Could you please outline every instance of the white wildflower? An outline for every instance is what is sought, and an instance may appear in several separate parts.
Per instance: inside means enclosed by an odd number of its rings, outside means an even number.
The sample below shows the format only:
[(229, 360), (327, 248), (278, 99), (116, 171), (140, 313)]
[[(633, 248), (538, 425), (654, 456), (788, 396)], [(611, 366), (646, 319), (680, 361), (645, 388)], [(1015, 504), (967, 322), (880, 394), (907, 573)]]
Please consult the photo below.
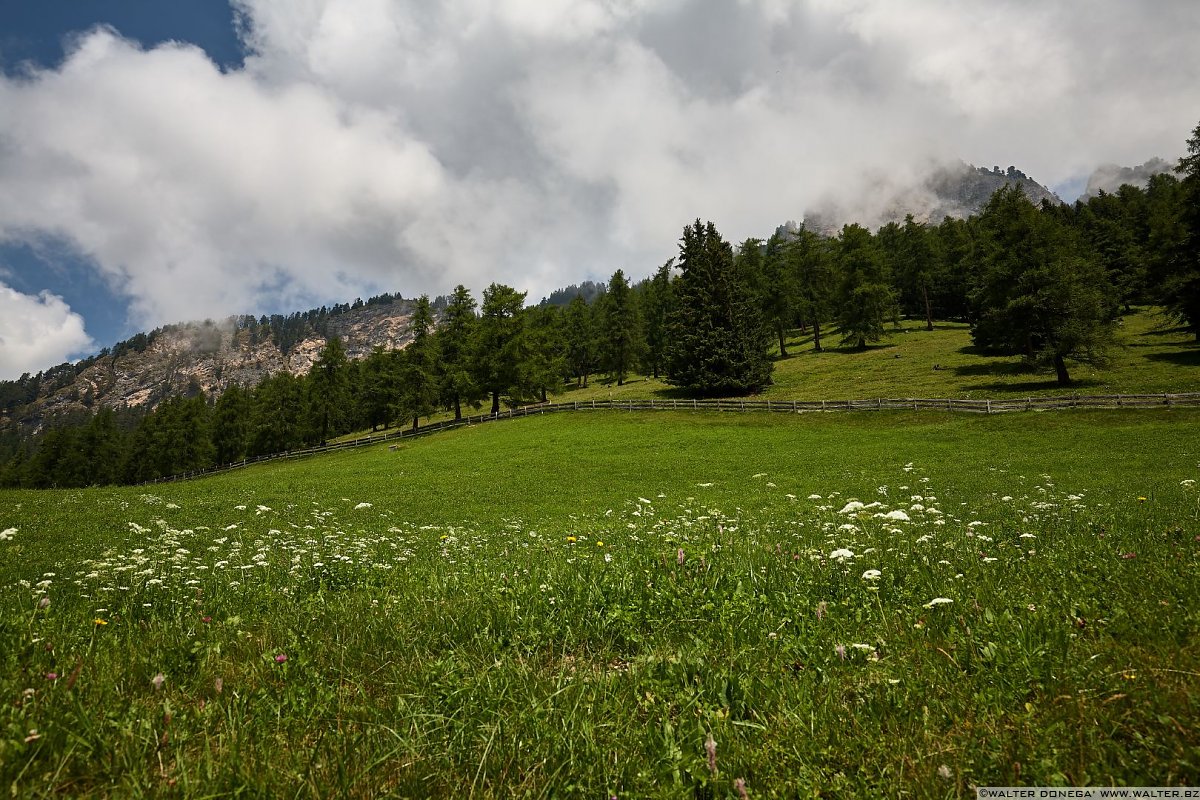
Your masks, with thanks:
[(942, 597), (937, 597), (925, 604), (925, 608), (932, 608), (936, 606), (951, 604), (953, 599)]
[(884, 519), (899, 521), (910, 521), (910, 518), (904, 511), (897, 509), (882, 515)]
[(11, 540), (18, 531), (16, 527), (6, 529), (0, 533), (0, 541), (4, 541)]
[(866, 507), (863, 503), (856, 500), (851, 500), (837, 513), (844, 514), (851, 514), (864, 509)]
[(877, 569), (867, 569), (861, 576), (863, 580), (878, 580), (881, 576), (881, 571)]
[(373, 507), (371, 503), (367, 502), (361, 502), (354, 506), (354, 510), (359, 510), (368, 509)]
[(828, 557), (832, 559), (843, 560), (854, 557), (854, 553), (849, 549), (842, 548), (832, 551)]

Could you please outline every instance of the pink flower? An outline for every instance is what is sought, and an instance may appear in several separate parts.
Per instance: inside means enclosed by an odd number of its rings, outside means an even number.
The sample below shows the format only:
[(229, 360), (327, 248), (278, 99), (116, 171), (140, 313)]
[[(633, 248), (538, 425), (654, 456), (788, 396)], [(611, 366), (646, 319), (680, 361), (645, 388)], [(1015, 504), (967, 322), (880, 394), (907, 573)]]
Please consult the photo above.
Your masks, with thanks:
[(286, 654), (281, 653), (274, 656), (275, 663), (280, 664), (285, 663), (288, 659)]
[(1126, 552), (1120, 557), (1123, 559), (1132, 559), (1137, 558), (1136, 553), (1130, 552)]
[(847, 656), (846, 646), (842, 644), (838, 644), (835, 648), (835, 651), (841, 660), (846, 660)]
[(202, 618), (202, 622), (206, 624), (210, 623), (212, 618), (210, 617), (212, 616), (203, 616)]
[(160, 691), (165, 681), (165, 677), (163, 673), (159, 672), (152, 678), (151, 682), (155, 689)]
[(45, 676), (46, 680), (52, 681), (56, 680), (60, 676), (55, 672), (48, 672)]
[(51, 603), (49, 596), (43, 596), (38, 603), (38, 609), (44, 609), (49, 607)]
[(715, 776), (717, 772), (717, 759), (716, 752), (717, 748), (716, 743), (710, 731), (705, 742), (705, 748), (707, 760), (707, 764), (711, 774)]
[(827, 608), (827, 604), (825, 601), (821, 601), (816, 608), (816, 616), (819, 622), (823, 618), (826, 612)]
[(685, 555), (684, 550), (681, 548), (677, 550), (677, 565), (682, 566), (685, 561)]

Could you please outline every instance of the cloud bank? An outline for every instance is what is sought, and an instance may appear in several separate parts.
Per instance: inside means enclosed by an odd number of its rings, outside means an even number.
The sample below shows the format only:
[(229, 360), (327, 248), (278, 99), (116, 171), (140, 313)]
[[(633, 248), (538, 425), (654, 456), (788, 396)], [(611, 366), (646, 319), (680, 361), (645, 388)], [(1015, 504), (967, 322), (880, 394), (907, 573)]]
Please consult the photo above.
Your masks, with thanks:
[(44, 292), (36, 297), (18, 292), (0, 282), (0, 380), (13, 380), (27, 372), (36, 373), (48, 365), (60, 363), (71, 356), (90, 349), (94, 344), (85, 331), (83, 318), (72, 311), (60, 297)]
[(1153, 156), (1177, 157), (1200, 109), (1200, 3), (1162, 0), (1150, 12), (1125, 0), (998, 1), (776, 0), (493, 0), (236, 0), (249, 56), (243, 69), (222, 72), (192, 45), (165, 45), (148, 51), (105, 28), (83, 33), (60, 68), (0, 81), (0, 239), (58, 235), (89, 257), (108, 282), (130, 297), (134, 322), (147, 325), (268, 308), (298, 308), (383, 291), (442, 293), (462, 282), (477, 292), (494, 279), (540, 295), (562, 285), (623, 270), (640, 277), (674, 253), (680, 229), (696, 216), (713, 219), (730, 240), (762, 234), (869, 175), (915, 180), (933, 161), (960, 158), (983, 165), (1014, 164), (1048, 186), (1086, 175), (1100, 162), (1138, 164)]

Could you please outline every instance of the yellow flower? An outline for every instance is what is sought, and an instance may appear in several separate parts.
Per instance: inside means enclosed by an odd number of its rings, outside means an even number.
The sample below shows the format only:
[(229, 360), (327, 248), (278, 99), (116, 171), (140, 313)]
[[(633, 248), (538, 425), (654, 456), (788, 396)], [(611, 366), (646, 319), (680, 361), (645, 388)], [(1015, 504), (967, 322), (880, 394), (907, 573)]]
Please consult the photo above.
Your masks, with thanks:
[(567, 536), (565, 540), (569, 543), (574, 543), (577, 541), (577, 537), (573, 536)]
[(1143, 503), (1147, 500), (1147, 497), (1143, 496), (1138, 496), (1137, 501)]
[(602, 541), (597, 541), (596, 544), (597, 547), (602, 547), (604, 546), (604, 542)]
[(100, 626), (106, 625), (109, 623), (101, 618), (97, 618), (93, 621), (95, 625)]

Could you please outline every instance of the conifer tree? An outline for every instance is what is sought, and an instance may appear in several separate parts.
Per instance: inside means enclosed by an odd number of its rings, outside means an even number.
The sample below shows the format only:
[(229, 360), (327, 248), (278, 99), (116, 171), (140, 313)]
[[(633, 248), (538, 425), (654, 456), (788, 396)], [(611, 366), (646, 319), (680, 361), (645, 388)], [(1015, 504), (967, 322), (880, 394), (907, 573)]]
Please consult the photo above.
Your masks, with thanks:
[(566, 342), (566, 358), (568, 371), (576, 379), (577, 385), (586, 387), (590, 375), (596, 367), (597, 357), (597, 347), (593, 307), (588, 304), (580, 294), (571, 300), (564, 313), (564, 334)]
[(1182, 200), (1180, 218), (1181, 235), (1171, 248), (1163, 294), (1168, 312), (1180, 321), (1200, 340), (1200, 124), (1198, 124), (1187, 142), (1188, 154), (1180, 159), (1176, 171), (1181, 177)]
[(527, 342), (527, 357), (524, 363), (522, 383), (536, 391), (542, 402), (547, 402), (547, 393), (557, 394), (562, 391), (564, 376), (567, 371), (566, 358), (566, 344), (562, 313), (558, 306), (544, 305), (526, 311), (528, 322), (526, 334)]
[(838, 259), (841, 275), (838, 297), (837, 320), (842, 337), (841, 343), (863, 350), (869, 342), (877, 341), (883, 336), (885, 320), (895, 317), (895, 300), (885, 274), (882, 255), (869, 231), (857, 224), (845, 225), (839, 237)]
[(524, 382), (525, 372), (522, 368), (528, 354), (525, 332), (526, 315), (524, 309), (525, 294), (505, 285), (493, 283), (484, 291), (480, 318), (474, 353), (474, 378), (477, 386), (491, 396), (491, 415), (500, 413), (500, 397), (507, 394), (514, 402), (529, 397), (533, 391)]
[(812, 325), (814, 352), (822, 352), (821, 333), (822, 325), (831, 318), (835, 275), (835, 242), (824, 238), (802, 227), (797, 233), (796, 238), (787, 245), (786, 250), (788, 264), (796, 290), (797, 313), (803, 326)]
[(618, 269), (612, 276), (605, 294), (598, 302), (599, 333), (601, 365), (620, 386), (641, 357), (643, 344), (640, 319), (633, 294), (622, 270)]
[(435, 410), (439, 387), (436, 372), (436, 364), (438, 359), (433, 331), (434, 320), (428, 295), (422, 295), (417, 301), (408, 327), (412, 340), (402, 353), (400, 371), (400, 391), (395, 415), (412, 418), (412, 429), (417, 430), (420, 417), (429, 415)]
[(385, 350), (382, 345), (374, 347), (365, 360), (360, 372), (363, 385), (361, 389), (361, 409), (364, 421), (374, 431), (381, 427), (385, 429), (389, 426), (393, 418), (393, 409), (398, 402), (399, 390), (399, 360), (398, 353)]
[(650, 280), (643, 284), (642, 302), (645, 337), (645, 359), (648, 367), (654, 378), (659, 378), (663, 369), (668, 338), (668, 321), (674, 307), (674, 295), (671, 271), (674, 265), (674, 257), (660, 267)]
[(216, 462), (220, 464), (228, 464), (244, 459), (248, 451), (252, 404), (250, 393), (237, 384), (231, 384), (221, 395), (215, 405), (213, 415), (213, 440)]
[(1024, 354), (1030, 361), (1054, 367), (1059, 385), (1070, 384), (1066, 358), (1091, 363), (1103, 363), (1111, 337), (1115, 295), (1100, 262), (1078, 233), (1051, 214), (1037, 210), (1018, 187), (1005, 186), (995, 192), (979, 218), (981, 278), (972, 298), (979, 312), (971, 333), (976, 344)]
[(682, 273), (676, 283), (676, 306), (670, 318), (669, 339), (666, 356), (668, 382), (702, 395), (737, 394), (759, 390), (769, 382), (773, 365), (767, 353), (769, 335), (750, 290), (747, 278), (735, 269), (732, 248), (720, 235), (712, 223), (703, 224), (698, 220), (685, 229), (680, 245), (680, 265)]
[(454, 410), (456, 420), (462, 420), (461, 406), (465, 402), (477, 405), (480, 394), (472, 373), (475, 336), (478, 325), (478, 318), (475, 311), (477, 303), (466, 288), (460, 284), (456, 288), (447, 305), (443, 316), (444, 321), (437, 334), (440, 358), (438, 364), (440, 395), (443, 403)]
[(793, 271), (790, 267), (787, 250), (787, 244), (783, 236), (777, 232), (767, 241), (762, 253), (758, 298), (764, 321), (776, 336), (781, 358), (787, 358), (786, 337), (795, 320), (797, 291)]
[(343, 431), (349, 414), (350, 395), (346, 354), (339, 337), (331, 337), (319, 354), (308, 376), (313, 431), (317, 440), (324, 444), (332, 433)]

